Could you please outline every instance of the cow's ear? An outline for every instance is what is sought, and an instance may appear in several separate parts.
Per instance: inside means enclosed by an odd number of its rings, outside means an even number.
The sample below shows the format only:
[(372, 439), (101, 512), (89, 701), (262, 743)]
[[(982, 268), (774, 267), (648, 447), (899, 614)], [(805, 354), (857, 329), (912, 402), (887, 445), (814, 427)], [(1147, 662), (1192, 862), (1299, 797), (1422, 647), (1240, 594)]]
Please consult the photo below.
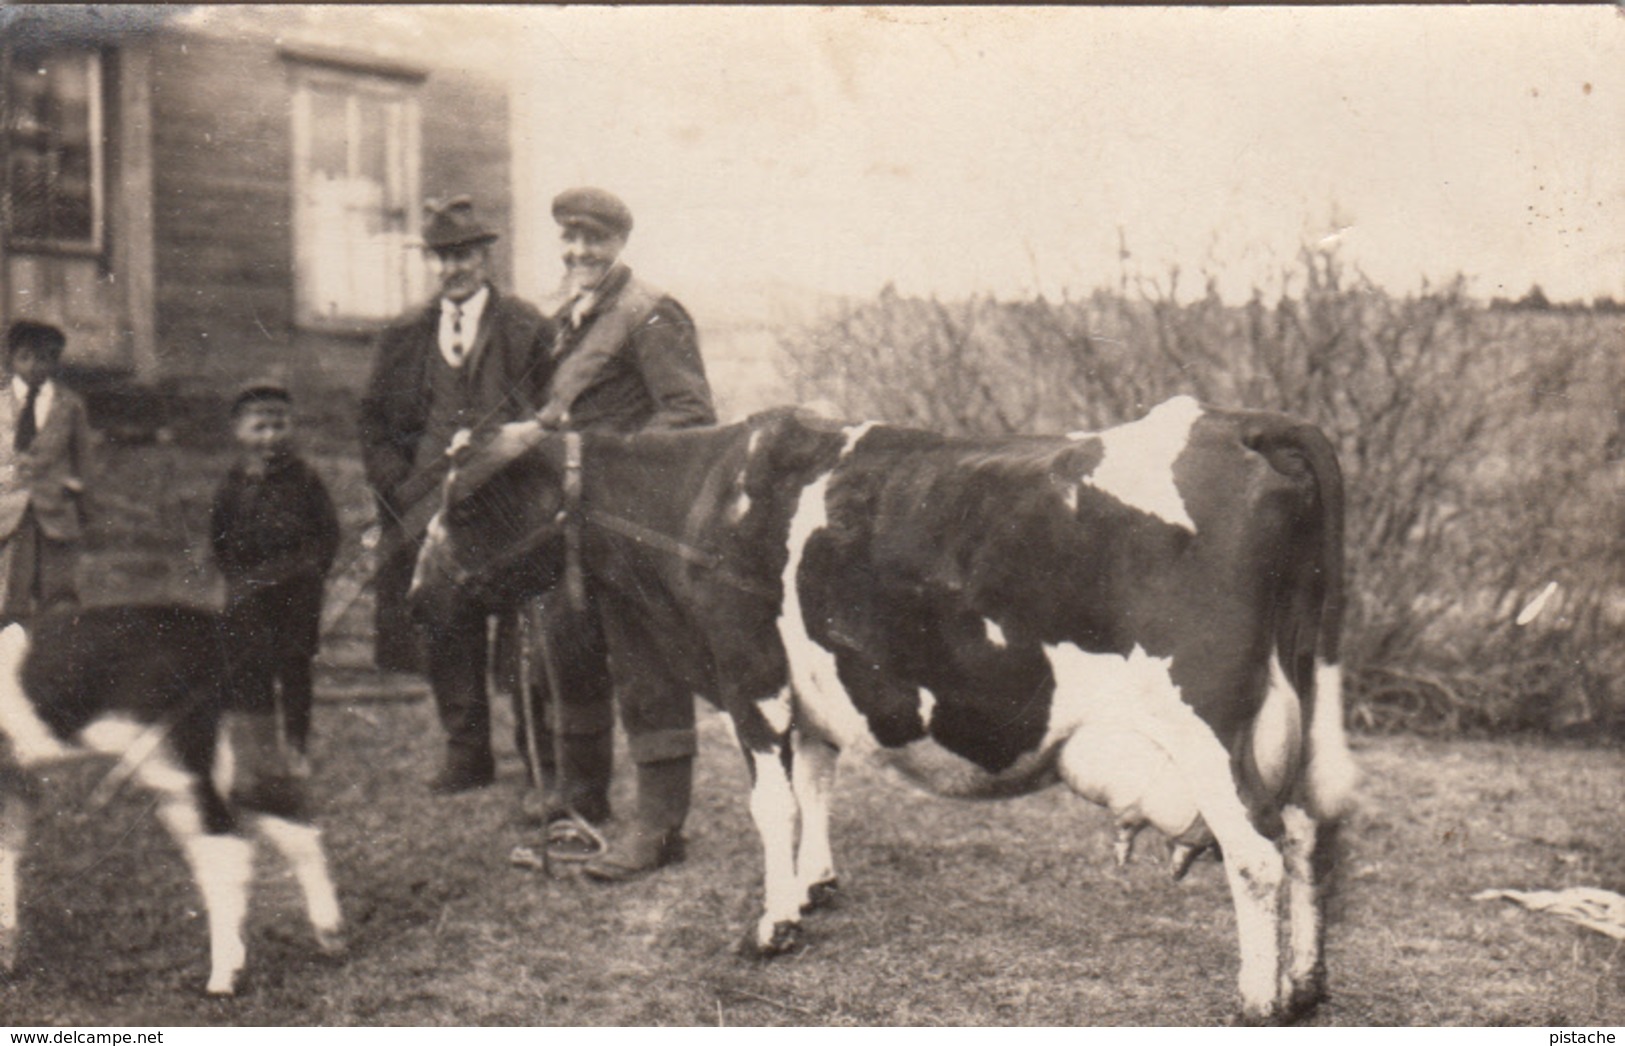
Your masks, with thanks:
[(821, 466), (832, 460), (844, 438), (841, 423), (796, 409), (763, 416), (752, 443), (753, 447), (747, 468), (749, 477), (764, 476), (771, 477), (787, 473), (800, 474)]

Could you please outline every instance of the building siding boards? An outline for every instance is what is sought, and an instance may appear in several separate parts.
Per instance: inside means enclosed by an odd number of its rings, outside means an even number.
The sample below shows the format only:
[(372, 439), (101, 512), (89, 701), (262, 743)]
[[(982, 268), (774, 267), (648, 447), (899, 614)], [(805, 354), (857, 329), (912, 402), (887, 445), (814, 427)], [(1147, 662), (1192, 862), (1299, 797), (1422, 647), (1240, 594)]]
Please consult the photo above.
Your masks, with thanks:
[(427, 199), (441, 199), (458, 194), (471, 194), (483, 221), (504, 233), (492, 251), (499, 284), (508, 285), (512, 271), (512, 219), (511, 156), (508, 139), (509, 111), (507, 95), (502, 88), (454, 70), (433, 72), (422, 88), (422, 188)]
[(291, 329), (292, 269), (289, 102), (286, 68), (268, 41), (244, 41), (187, 34), (165, 34), (154, 62), (154, 202), (156, 231), (157, 331), (163, 365), (182, 368), (195, 353), (228, 351), (232, 342), (244, 338), (285, 340)]
[[(363, 33), (322, 31), (310, 13), (239, 13), (221, 7), (202, 26), (156, 22), (139, 34), (106, 37), (107, 220), (105, 248), (96, 259), (64, 262), (18, 254), (5, 264), (7, 313), (22, 314), (21, 292), (35, 284), (75, 297), (62, 306), (64, 320), (93, 307), (97, 316), (81, 319), (78, 362), (130, 371), (144, 379), (185, 375), (207, 359), (211, 371), (236, 347), (287, 346), (297, 337), (293, 114), (295, 69), (303, 57), (283, 41), (291, 32), (315, 46), (356, 51), (376, 43)], [(426, 199), (467, 192), (475, 197), (484, 220), (503, 234), (494, 254), (498, 278), (505, 283), (512, 269), (509, 107), (505, 86), (476, 74), (439, 67), (434, 51), (413, 54), (413, 35), (396, 25), (396, 39), (384, 41), (375, 60), (358, 53), (356, 72), (387, 75), (393, 67), (415, 88), (420, 117), (418, 191)], [(415, 234), (421, 216), (408, 213), (408, 229)], [(318, 64), (343, 69), (345, 62), (327, 59)]]

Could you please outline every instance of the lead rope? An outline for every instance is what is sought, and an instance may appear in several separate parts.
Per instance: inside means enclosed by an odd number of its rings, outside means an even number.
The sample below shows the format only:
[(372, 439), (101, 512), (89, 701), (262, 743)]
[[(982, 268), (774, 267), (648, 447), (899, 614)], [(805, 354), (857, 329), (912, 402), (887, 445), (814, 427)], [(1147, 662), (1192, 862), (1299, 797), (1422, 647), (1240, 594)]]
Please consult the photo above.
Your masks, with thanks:
[[(519, 612), (520, 688), (528, 754), (539, 778), (541, 765), (534, 710), (530, 653), (533, 648), (539, 653), (549, 695), (552, 753), (557, 794), (568, 797), (568, 765), (564, 750), (561, 684), (552, 647), (540, 619), (541, 598), (525, 600)], [(607, 839), (566, 800), (563, 810), (565, 816), (548, 823), (540, 859), (529, 847), (517, 847), (510, 856), (511, 864), (539, 868), (550, 876), (555, 876), (554, 862), (582, 863), (607, 851)], [(565, 433), (564, 506), (558, 514), (565, 531), (566, 549), (565, 588), (572, 609), (579, 614), (586, 611), (585, 584), (581, 565), (580, 502), (581, 495), (582, 441), (579, 432)]]

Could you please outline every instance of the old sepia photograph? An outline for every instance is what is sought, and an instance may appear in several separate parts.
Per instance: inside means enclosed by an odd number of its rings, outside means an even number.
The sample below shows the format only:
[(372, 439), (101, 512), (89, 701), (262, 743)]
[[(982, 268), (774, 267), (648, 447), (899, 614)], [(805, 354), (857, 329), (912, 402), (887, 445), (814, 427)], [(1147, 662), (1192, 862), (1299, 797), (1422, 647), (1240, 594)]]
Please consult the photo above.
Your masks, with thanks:
[[(1614, 1042), (1625, 1014), (1625, 8), (1610, 6), (3, 5), (0, 13), (0, 1024), (15, 1042), (190, 1042), (183, 1029), (1084, 1027), (1515, 1028), (1531, 1043)], [(39, 1037), (116, 1027), (125, 1040)]]

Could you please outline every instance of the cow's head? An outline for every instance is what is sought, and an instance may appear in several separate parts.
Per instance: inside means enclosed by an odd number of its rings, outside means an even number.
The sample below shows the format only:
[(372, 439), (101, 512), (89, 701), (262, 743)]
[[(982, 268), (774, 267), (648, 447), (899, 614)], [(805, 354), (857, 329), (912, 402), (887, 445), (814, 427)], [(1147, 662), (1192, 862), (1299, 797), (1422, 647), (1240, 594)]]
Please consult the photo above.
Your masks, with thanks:
[(564, 560), (563, 521), (564, 491), (563, 436), (544, 432), (533, 422), (506, 425), (485, 441), (454, 444), (453, 466), (445, 482), (441, 508), (429, 522), (417, 561), (409, 597), (414, 616), (421, 622), (438, 622), (467, 603), (495, 608), (550, 589), (562, 578)]

